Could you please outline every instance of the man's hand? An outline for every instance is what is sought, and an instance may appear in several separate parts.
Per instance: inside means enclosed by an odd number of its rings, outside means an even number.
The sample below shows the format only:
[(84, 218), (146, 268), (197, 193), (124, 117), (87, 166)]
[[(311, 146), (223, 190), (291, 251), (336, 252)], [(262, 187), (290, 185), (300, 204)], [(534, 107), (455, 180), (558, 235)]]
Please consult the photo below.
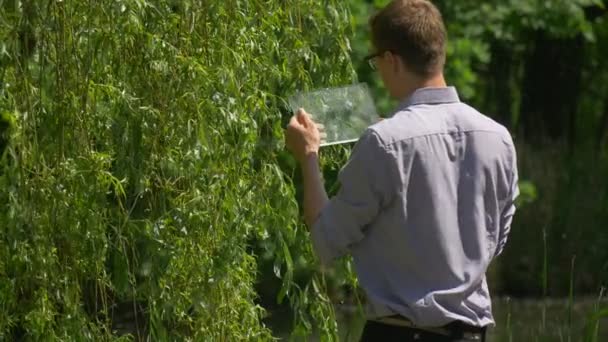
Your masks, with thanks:
[(318, 153), (320, 144), (325, 137), (324, 127), (315, 123), (309, 114), (303, 109), (299, 109), (295, 116), (293, 116), (285, 132), (286, 138), (286, 145), (300, 164), (302, 170), (304, 190), (304, 199), (303, 203), (305, 220), (308, 226), (312, 228), (319, 215), (328, 202), (328, 198), (324, 186), (318, 160)]
[(285, 133), (286, 139), (286, 146), (294, 156), (298, 162), (302, 163), (311, 155), (317, 155), (323, 134), (319, 129), (323, 127), (315, 123), (309, 114), (303, 109), (299, 109), (297, 113), (292, 117)]

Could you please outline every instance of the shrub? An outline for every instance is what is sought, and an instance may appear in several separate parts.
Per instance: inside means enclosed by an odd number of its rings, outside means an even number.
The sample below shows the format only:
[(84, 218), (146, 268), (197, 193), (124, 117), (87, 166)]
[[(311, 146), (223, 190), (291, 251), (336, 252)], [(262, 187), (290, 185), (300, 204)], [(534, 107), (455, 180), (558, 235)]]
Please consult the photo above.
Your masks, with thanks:
[(313, 259), (300, 221), (289, 172), (294, 170), (289, 158), (283, 155), (281, 115), (285, 96), (297, 90), (348, 83), (354, 79), (348, 55), (348, 12), (339, 1), (288, 0), (280, 1), (242, 0), (214, 1), (139, 0), (61, 1), (28, 1), (0, 1), (0, 112), (7, 123), (8, 141), (0, 166), (0, 339), (89, 340), (115, 339), (128, 332), (155, 340), (195, 339), (215, 340), (270, 339), (271, 333), (261, 322), (265, 310), (256, 304), (257, 255), (252, 252), (251, 241), (271, 241), (275, 252), (275, 270), (284, 282), (278, 298), (287, 298), (297, 317), (296, 331), (310, 335), (314, 323), (326, 337), (336, 336), (336, 326), (319, 275), (313, 272), (301, 287), (294, 284), (291, 249), (300, 249), (307, 260)]

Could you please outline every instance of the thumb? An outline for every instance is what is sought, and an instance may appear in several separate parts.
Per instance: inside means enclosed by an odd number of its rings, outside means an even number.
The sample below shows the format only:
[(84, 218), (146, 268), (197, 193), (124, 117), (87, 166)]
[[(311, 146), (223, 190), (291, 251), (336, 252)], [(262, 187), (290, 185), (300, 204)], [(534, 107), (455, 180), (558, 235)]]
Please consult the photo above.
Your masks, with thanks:
[(299, 123), (305, 126), (309, 126), (309, 125), (311, 121), (310, 115), (302, 108), (301, 108), (297, 111), (296, 116)]
[(289, 126), (299, 126), (300, 124), (300, 123), (296, 116), (292, 116), (294, 117), (291, 117), (289, 124)]

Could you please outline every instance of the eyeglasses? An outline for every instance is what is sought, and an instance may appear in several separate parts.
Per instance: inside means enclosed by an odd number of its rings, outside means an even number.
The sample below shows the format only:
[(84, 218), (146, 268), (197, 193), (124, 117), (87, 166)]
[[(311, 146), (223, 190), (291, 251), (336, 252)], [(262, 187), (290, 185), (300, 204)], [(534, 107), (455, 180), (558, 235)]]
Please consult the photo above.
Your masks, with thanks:
[(384, 52), (376, 52), (365, 57), (365, 59), (369, 65), (372, 70), (377, 70), (376, 56), (377, 57), (378, 57), (384, 54)]

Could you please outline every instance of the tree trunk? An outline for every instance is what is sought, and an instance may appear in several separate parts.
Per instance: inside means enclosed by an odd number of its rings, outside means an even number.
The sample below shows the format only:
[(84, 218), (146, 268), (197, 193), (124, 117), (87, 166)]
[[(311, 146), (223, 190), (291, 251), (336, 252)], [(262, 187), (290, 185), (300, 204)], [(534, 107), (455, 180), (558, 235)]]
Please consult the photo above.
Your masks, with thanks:
[(485, 107), (489, 110), (489, 114), (493, 116), (497, 121), (505, 126), (510, 130), (513, 128), (514, 124), (512, 116), (514, 100), (511, 88), (511, 84), (514, 75), (513, 50), (507, 42), (495, 40), (491, 45), (491, 60), (488, 72), (488, 96), (486, 96), (486, 103)]
[(603, 114), (598, 126), (597, 137), (597, 149), (600, 153), (602, 151), (603, 145), (607, 137), (608, 129), (608, 96), (607, 96), (604, 101), (603, 110)]
[(565, 141), (571, 145), (575, 140), (575, 121), (579, 96), (582, 71), (584, 60), (584, 40), (582, 36), (558, 39), (549, 37), (546, 33), (540, 31), (536, 33), (534, 48), (526, 61), (522, 90), (522, 100), (520, 110), (523, 133), (526, 140), (533, 143), (538, 143), (544, 141)]

